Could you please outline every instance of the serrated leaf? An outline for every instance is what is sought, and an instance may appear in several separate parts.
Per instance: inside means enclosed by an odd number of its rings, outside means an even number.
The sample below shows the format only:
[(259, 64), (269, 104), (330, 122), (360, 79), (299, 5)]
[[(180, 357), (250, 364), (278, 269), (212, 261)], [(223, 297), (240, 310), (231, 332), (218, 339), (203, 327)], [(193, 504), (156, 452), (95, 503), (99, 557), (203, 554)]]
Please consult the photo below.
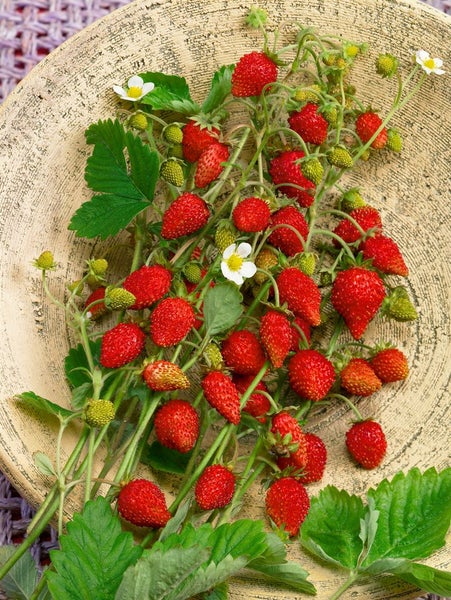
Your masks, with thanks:
[(49, 589), (53, 596), (59, 600), (112, 600), (128, 567), (136, 562), (142, 552), (142, 547), (134, 545), (132, 533), (122, 531), (120, 521), (112, 512), (110, 505), (105, 498), (100, 497), (86, 503), (81, 513), (75, 513), (73, 519), (67, 526), (67, 534), (60, 536), (60, 550), (51, 550), (51, 559), (55, 570), (47, 573)]
[[(70, 349), (64, 361), (65, 375), (70, 385), (75, 388), (85, 383), (91, 383), (91, 378), (89, 374), (89, 364), (82, 344), (78, 344), (78, 345)], [(90, 340), (89, 345), (91, 353), (97, 365), (99, 362), (101, 343), (101, 339), (99, 339), (94, 341)]]
[(242, 296), (238, 289), (235, 285), (224, 282), (217, 285), (209, 289), (205, 295), (203, 307), (206, 329), (209, 337), (225, 331), (234, 325), (240, 317), (243, 310), (242, 303)]
[(53, 465), (49, 457), (45, 453), (38, 451), (33, 454), (33, 458), (36, 465), (40, 472), (46, 475), (51, 476), (55, 476), (55, 470)]
[(186, 453), (181, 453), (163, 446), (157, 440), (150, 445), (146, 445), (140, 457), (141, 462), (152, 467), (153, 469), (174, 474), (184, 474), (192, 452)]
[(408, 583), (412, 584), (416, 586), (427, 593), (436, 594), (443, 597), (447, 597), (451, 596), (451, 573), (448, 571), (444, 571), (425, 565), (405, 560), (401, 560), (396, 567), (388, 568), (384, 572), (392, 573)]
[[(0, 590), (5, 593), (9, 600), (27, 600), (29, 599), (37, 584), (39, 576), (35, 563), (30, 552), (28, 551), (23, 554), (8, 572), (0, 581)], [(0, 546), (0, 565), (2, 565), (13, 555), (17, 548), (13, 546)]]
[(72, 392), (71, 404), (74, 410), (78, 410), (82, 409), (85, 405), (88, 399), (92, 398), (93, 391), (93, 387), (91, 383), (87, 382), (73, 389)]
[(216, 71), (213, 77), (211, 87), (208, 95), (201, 107), (202, 112), (206, 114), (211, 112), (220, 106), (231, 91), (231, 79), (234, 68), (234, 65), (230, 65), (226, 66), (224, 65), (217, 71)]
[(352, 570), (357, 566), (358, 560), (363, 548), (363, 543), (359, 536), (360, 532), (360, 522), (365, 516), (366, 510), (361, 499), (354, 495), (349, 495), (345, 490), (339, 490), (333, 486), (328, 486), (321, 491), (317, 497), (312, 498), (309, 512), (300, 530), (300, 540), (303, 547), (325, 560)]
[(229, 586), (227, 580), (218, 585), (213, 589), (207, 592), (203, 596), (203, 600), (227, 600), (229, 596), (228, 597)]
[(73, 412), (50, 401), (38, 395), (33, 392), (25, 392), (18, 395), (19, 400), (23, 402), (27, 406), (44, 413), (48, 415), (60, 416), (64, 418), (70, 417), (73, 413)]
[(366, 557), (362, 563), (362, 567), (384, 557), (416, 559), (427, 557), (445, 544), (445, 536), (450, 526), (451, 514), (451, 467), (439, 473), (433, 468), (422, 473), (415, 467), (406, 474), (398, 473), (391, 481), (383, 480), (376, 489), (370, 489), (367, 496), (374, 501), (374, 506), (379, 512), (378, 526), (373, 543)]
[(144, 82), (153, 82), (155, 85), (154, 89), (139, 101), (143, 104), (150, 105), (155, 110), (172, 110), (187, 115), (195, 114), (199, 111), (199, 107), (191, 98), (189, 87), (185, 78), (174, 75), (168, 75), (157, 72), (147, 72), (140, 75)]

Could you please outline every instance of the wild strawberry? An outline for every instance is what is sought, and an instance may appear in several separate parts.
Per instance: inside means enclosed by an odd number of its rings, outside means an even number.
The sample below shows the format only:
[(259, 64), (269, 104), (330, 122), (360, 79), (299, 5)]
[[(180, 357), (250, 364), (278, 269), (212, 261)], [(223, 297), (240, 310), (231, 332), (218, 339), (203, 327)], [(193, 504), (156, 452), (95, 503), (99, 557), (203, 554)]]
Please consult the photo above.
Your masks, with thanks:
[(179, 124), (175, 123), (170, 123), (164, 127), (162, 131), (162, 136), (165, 142), (172, 145), (175, 144), (181, 144), (183, 140), (183, 130)]
[(309, 207), (313, 203), (314, 197), (313, 190), (315, 189), (315, 185), (303, 176), (300, 164), (297, 162), (305, 156), (303, 151), (299, 150), (284, 151), (270, 161), (269, 172), (273, 183), (278, 186), (280, 185), (280, 192), (291, 198), (295, 198), (301, 207)]
[(302, 252), (292, 261), (292, 265), (297, 267), (308, 276), (312, 276), (314, 274), (317, 262), (317, 255), (312, 252)]
[[(354, 219), (360, 226), (363, 231), (366, 232), (370, 229), (375, 229), (376, 236), (380, 234), (382, 230), (382, 222), (379, 211), (373, 207), (367, 205), (363, 207), (354, 209), (349, 213), (350, 217)], [(363, 237), (361, 232), (348, 218), (343, 218), (334, 229), (333, 232), (344, 240), (347, 244), (351, 244)], [(339, 247), (340, 243), (334, 240), (334, 245)]]
[(135, 304), (136, 299), (134, 295), (130, 292), (122, 287), (118, 287), (108, 286), (106, 289), (104, 302), (105, 306), (111, 310), (125, 310), (131, 308), (131, 306)]
[[(363, 143), (366, 144), (373, 136), (382, 125), (382, 120), (379, 115), (371, 111), (360, 114), (357, 118), (355, 124), (356, 133)], [(370, 145), (376, 149), (381, 149), (386, 145), (387, 139), (387, 131), (384, 126)]]
[(345, 147), (337, 145), (330, 149), (327, 153), (327, 159), (330, 164), (340, 169), (350, 169), (353, 165), (353, 159), (349, 151)]
[(234, 209), (232, 213), (232, 219), (235, 226), (239, 231), (247, 232), (249, 233), (262, 231), (268, 227), (270, 218), (270, 209), (268, 203), (262, 199), (257, 197), (248, 197), (239, 202)]
[(256, 335), (252, 331), (245, 329), (233, 331), (222, 342), (221, 350), (224, 361), (228, 368), (240, 375), (257, 374), (264, 364), (266, 359), (262, 344)]
[(310, 345), (311, 335), (311, 331), (309, 323), (304, 319), (296, 315), (291, 326), (291, 346), (289, 350), (296, 351), (303, 347)]
[(186, 299), (179, 297), (173, 298), (166, 298), (160, 301), (158, 305), (154, 308), (150, 316), (150, 336), (153, 342), (159, 346), (166, 347), (172, 346), (178, 343), (185, 338), (193, 326), (195, 321), (195, 314), (192, 306)]
[(290, 257), (303, 251), (304, 242), (308, 235), (309, 230), (307, 222), (303, 214), (294, 206), (286, 206), (281, 208), (272, 215), (270, 221), (270, 226), (273, 230), (268, 238), (268, 242), (282, 251), (285, 255)]
[(135, 479), (124, 485), (119, 492), (117, 503), (119, 514), (125, 519), (135, 525), (143, 527), (159, 528), (165, 526), (171, 517), (167, 508), (165, 496), (160, 488), (154, 483), (145, 479)]
[(403, 352), (396, 348), (386, 348), (378, 351), (370, 360), (371, 366), (380, 380), (384, 383), (394, 382), (406, 379), (409, 372), (409, 368), (406, 355)]
[(172, 274), (168, 269), (161, 265), (156, 264), (151, 266), (144, 265), (139, 268), (128, 275), (124, 281), (123, 287), (135, 296), (135, 303), (129, 308), (139, 310), (150, 306), (167, 294), (170, 288), (172, 279)]
[(310, 502), (308, 494), (303, 484), (292, 477), (282, 477), (274, 482), (267, 491), (265, 501), (266, 512), (270, 518), (278, 528), (283, 528), (289, 536), (293, 537), (297, 535), (302, 524), (307, 516), (310, 506)]
[(218, 140), (219, 130), (213, 127), (205, 127), (191, 120), (185, 124), (182, 131), (183, 133), (182, 143), (183, 153), (183, 157), (189, 162), (196, 162), (199, 158), (203, 150), (209, 146), (212, 143)]
[(401, 152), (403, 145), (403, 141), (400, 133), (396, 130), (390, 127), (387, 131), (387, 139), (386, 148), (394, 152)]
[(318, 436), (314, 434), (306, 432), (305, 437), (307, 449), (306, 450), (306, 464), (300, 468), (296, 461), (292, 456), (282, 456), (277, 459), (277, 465), (282, 470), (291, 469), (290, 475), (294, 477), (299, 481), (304, 484), (320, 481), (324, 475), (327, 459), (327, 449), (322, 439)]
[(202, 151), (197, 163), (194, 180), (196, 187), (201, 188), (205, 187), (218, 178), (224, 168), (223, 163), (227, 161), (229, 156), (229, 149), (227, 145), (216, 141), (209, 145), (206, 149)]
[(292, 388), (300, 397), (312, 401), (318, 401), (323, 399), (327, 394), (335, 381), (335, 371), (331, 362), (322, 354), (319, 351), (311, 349), (304, 349), (297, 352), (290, 360), (288, 364), (289, 381)]
[(178, 365), (172, 362), (163, 359), (150, 362), (144, 368), (142, 375), (144, 380), (148, 387), (154, 391), (172, 391), (180, 389), (187, 389), (190, 385), (190, 381)]
[[(261, 422), (265, 422), (265, 416), (271, 407), (270, 401), (266, 395), (258, 392), (268, 392), (267, 386), (263, 381), (259, 381), (254, 390), (248, 398), (242, 410), (254, 417)], [(254, 377), (253, 375), (233, 375), (232, 380), (238, 391), (241, 396), (245, 394), (251, 384), (253, 383)]]
[(291, 415), (286, 411), (282, 411), (272, 416), (269, 440), (271, 444), (272, 451), (278, 456), (278, 460), (284, 458), (289, 459), (292, 463), (298, 469), (305, 467), (307, 460), (307, 442), (301, 426), (295, 417)]
[(104, 286), (100, 286), (91, 293), (88, 297), (85, 302), (85, 308), (88, 310), (89, 318), (94, 320), (99, 318), (104, 315), (107, 311), (107, 307), (103, 301), (105, 297), (106, 289)]
[(385, 289), (383, 281), (376, 272), (359, 266), (354, 266), (338, 273), (332, 287), (331, 302), (336, 311), (342, 316), (354, 339), (360, 339), (381, 306), (385, 296)]
[(175, 239), (196, 232), (206, 224), (209, 218), (210, 214), (208, 207), (205, 201), (197, 195), (189, 192), (184, 192), (178, 198), (177, 197), (163, 214), (161, 236), (166, 239)]
[(402, 276), (408, 276), (409, 271), (397, 243), (392, 238), (382, 235), (367, 238), (361, 245), (359, 249), (363, 252), (363, 257), (366, 261), (371, 259), (373, 267), (384, 273)]
[(88, 425), (92, 427), (100, 428), (105, 426), (113, 420), (115, 416), (115, 409), (114, 405), (110, 400), (96, 399), (97, 400), (92, 399), (87, 404), (85, 410), (85, 419)]
[(167, 403), (162, 405), (155, 414), (154, 425), (156, 436), (159, 442), (164, 446), (182, 453), (186, 453), (192, 450), (199, 436), (200, 423), (198, 413), (189, 402), (179, 399), (171, 399)]
[(311, 143), (315, 145), (320, 145), (324, 143), (327, 137), (328, 127), (328, 122), (320, 112), (318, 112), (318, 105), (314, 103), (308, 103), (303, 106), (301, 110), (297, 111), (291, 113), (288, 120), (290, 128), (300, 135), (304, 142)]
[(232, 84), (231, 93), (236, 97), (244, 97), (257, 96), (261, 94), (265, 86), (276, 81), (278, 73), (277, 65), (265, 53), (255, 51), (244, 55), (240, 58), (233, 71), (231, 82)]
[(227, 506), (232, 499), (234, 494), (236, 481), (233, 472), (225, 466), (218, 464), (207, 466), (200, 476), (195, 486), (194, 492), (197, 504), (203, 510), (210, 510)]
[(41, 271), (51, 270), (55, 269), (56, 265), (54, 260), (54, 256), (52, 252), (48, 250), (44, 250), (38, 257), (38, 258), (33, 261), (33, 265), (37, 268), (43, 270)]
[(141, 328), (135, 323), (126, 323), (122, 322), (106, 332), (103, 336), (101, 344), (100, 362), (103, 367), (110, 368), (117, 368), (121, 367), (137, 358), (144, 348), (145, 342), (145, 335)]
[(368, 361), (362, 358), (355, 357), (350, 359), (347, 365), (342, 369), (340, 374), (341, 382), (341, 387), (347, 391), (348, 393), (360, 396), (369, 396), (377, 391), (381, 388), (382, 383), (370, 365)]
[(418, 317), (418, 314), (412, 302), (406, 289), (402, 286), (396, 286), (386, 297), (383, 302), (381, 310), (381, 314), (386, 317), (401, 322), (415, 321)]
[(346, 445), (351, 455), (360, 465), (366, 469), (372, 469), (378, 466), (382, 461), (385, 455), (387, 447), (386, 437), (380, 424), (372, 420), (365, 420), (353, 424), (346, 434)]
[(291, 324), (286, 315), (279, 311), (275, 310), (268, 310), (262, 317), (260, 321), (260, 328), (259, 330), (260, 338), (274, 368), (281, 367), (290, 350), (292, 341)]
[(263, 247), (261, 251), (258, 254), (255, 259), (255, 264), (258, 268), (257, 272), (254, 276), (254, 279), (257, 284), (260, 285), (268, 280), (268, 275), (262, 271), (271, 271), (278, 263), (278, 257), (275, 251), (269, 247)]
[(309, 324), (315, 326), (321, 322), (320, 312), (321, 294), (313, 279), (304, 274), (301, 270), (295, 267), (287, 267), (277, 276), (276, 283), (279, 291), (280, 303), (287, 303), (288, 309), (304, 319)]
[(171, 157), (163, 162), (160, 167), (160, 177), (165, 181), (177, 187), (181, 187), (184, 183), (185, 179), (182, 163), (176, 159)]
[(301, 171), (304, 177), (316, 185), (320, 184), (324, 174), (324, 168), (320, 160), (316, 158), (311, 158), (301, 163)]
[(214, 408), (228, 421), (236, 425), (240, 422), (240, 397), (237, 389), (229, 376), (220, 371), (211, 371), (202, 379), (201, 384), (207, 402)]

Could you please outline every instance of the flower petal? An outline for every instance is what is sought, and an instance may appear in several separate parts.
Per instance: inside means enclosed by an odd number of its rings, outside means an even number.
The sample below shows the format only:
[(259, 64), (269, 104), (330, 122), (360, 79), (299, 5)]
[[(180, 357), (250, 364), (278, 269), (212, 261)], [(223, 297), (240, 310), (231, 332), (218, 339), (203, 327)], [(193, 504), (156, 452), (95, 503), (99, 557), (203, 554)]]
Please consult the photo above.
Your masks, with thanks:
[(126, 96), (126, 92), (123, 87), (117, 85), (113, 85), (113, 88), (112, 88), (115, 93), (122, 97)]
[(235, 283), (239, 286), (244, 282), (244, 280), (241, 274), (237, 271), (232, 271), (225, 262), (221, 262), (221, 270), (224, 276), (225, 277), (229, 280), (233, 281)]
[(227, 247), (224, 251), (222, 256), (224, 257), (222, 258), (226, 260), (235, 253), (236, 248), (236, 244), (234, 243), (233, 243)]
[(140, 76), (136, 75), (130, 77), (127, 83), (128, 87), (135, 87), (142, 88), (144, 84), (143, 80)]
[(251, 254), (252, 248), (252, 247), (249, 243), (243, 242), (238, 245), (238, 246), (236, 250), (236, 253), (243, 258), (247, 257)]
[(415, 54), (417, 63), (421, 64), (430, 57), (429, 53), (423, 50), (418, 50)]
[(249, 261), (245, 261), (242, 265), (239, 272), (245, 278), (249, 278), (254, 276), (257, 270), (257, 268), (253, 262)]
[(142, 88), (142, 92), (143, 96), (144, 96), (153, 90), (155, 86), (153, 82), (147, 82), (143, 84)]

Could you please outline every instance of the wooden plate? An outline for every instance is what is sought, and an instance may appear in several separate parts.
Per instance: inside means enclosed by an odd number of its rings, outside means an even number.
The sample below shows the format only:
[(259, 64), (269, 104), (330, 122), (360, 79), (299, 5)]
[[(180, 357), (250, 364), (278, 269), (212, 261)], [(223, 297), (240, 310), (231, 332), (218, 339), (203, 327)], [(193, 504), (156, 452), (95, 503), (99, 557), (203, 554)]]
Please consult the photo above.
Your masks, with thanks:
[[(50, 484), (35, 468), (31, 455), (38, 449), (52, 455), (55, 445), (55, 423), (37, 421), (18, 407), (13, 395), (29, 390), (61, 404), (69, 403), (62, 362), (68, 348), (68, 335), (62, 313), (43, 299), (39, 275), (31, 264), (44, 248), (52, 249), (60, 266), (51, 279), (54, 293), (62, 295), (66, 282), (79, 278), (82, 263), (99, 247), (76, 239), (66, 229), (71, 216), (89, 194), (84, 184), (83, 171), (88, 150), (84, 142), (84, 130), (91, 122), (114, 115), (115, 101), (111, 89), (113, 84), (122, 84), (134, 72), (153, 70), (186, 76), (195, 97), (201, 99), (212, 74), (220, 65), (234, 63), (244, 52), (260, 48), (260, 34), (242, 27), (246, 4), (235, 0), (204, 1), (190, 0), (136, 0), (79, 33), (42, 61), (7, 99), (0, 112), (1, 266), (1, 351), (0, 466), (29, 501), (38, 506)], [(381, 468), (373, 472), (351, 468), (341, 441), (351, 414), (346, 410), (324, 413), (315, 424), (331, 451), (326, 481), (358, 494), (401, 469), (449, 466), (450, 282), (450, 183), (451, 112), (449, 108), (449, 74), (429, 77), (419, 95), (394, 121), (406, 139), (403, 154), (365, 164), (349, 178), (349, 184), (360, 185), (369, 202), (381, 210), (386, 231), (396, 239), (410, 268), (409, 291), (418, 308), (419, 320), (411, 325), (376, 322), (371, 330), (375, 337), (391, 339), (408, 354), (412, 374), (405, 383), (391, 385), (364, 404), (382, 422), (389, 440), (388, 456)], [(450, 19), (438, 11), (413, 0), (311, 0), (261, 1), (275, 23), (292, 20), (352, 39), (370, 42), (368, 67), (379, 52), (391, 52), (405, 62), (420, 47), (443, 59), (446, 69), (451, 72)], [(374, 107), (386, 107), (395, 83), (372, 76), (363, 69), (356, 72), (360, 92)], [(340, 572), (332, 573), (297, 551), (294, 543), (290, 551), (310, 572), (321, 600), (337, 588), (343, 577)], [(270, 588), (257, 581), (241, 580), (232, 586), (230, 598), (267, 599), (297, 598), (296, 594)], [(369, 583), (351, 591), (361, 598), (411, 598), (419, 594), (387, 577), (383, 586)], [(451, 566), (451, 551), (449, 545), (430, 559), (429, 564), (445, 569)], [(257, 491), (245, 510), (260, 516), (264, 502)], [(69, 449), (73, 441), (68, 434), (66, 444)]]

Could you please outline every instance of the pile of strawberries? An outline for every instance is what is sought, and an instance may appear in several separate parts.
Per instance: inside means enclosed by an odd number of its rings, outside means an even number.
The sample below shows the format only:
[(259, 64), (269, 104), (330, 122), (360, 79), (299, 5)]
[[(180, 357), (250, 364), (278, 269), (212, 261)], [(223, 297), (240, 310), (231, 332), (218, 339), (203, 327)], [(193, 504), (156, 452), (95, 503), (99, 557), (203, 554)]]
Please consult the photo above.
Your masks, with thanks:
[[(363, 415), (366, 397), (408, 376), (407, 356), (387, 340), (372, 341), (373, 321), (383, 318), (406, 322), (417, 317), (403, 282), (409, 271), (398, 245), (384, 228), (379, 209), (366, 203), (359, 188), (347, 189), (340, 179), (355, 163), (378, 160), (378, 153), (399, 152), (402, 138), (375, 110), (362, 104), (348, 78), (354, 61), (364, 53), (365, 45), (333, 41), (300, 31), (298, 38), (303, 67), (268, 48), (243, 54), (231, 71), (230, 90), (221, 109), (208, 114), (159, 116), (156, 123), (148, 104), (130, 100), (125, 125), (160, 152), (159, 211), (149, 216), (139, 264), (122, 281), (111, 281), (105, 258), (93, 258), (89, 263), (91, 291), (82, 300), (95, 336), (101, 335), (100, 370), (133, 373), (131, 387), (145, 386), (149, 398), (159, 398), (146, 437), (165, 448), (190, 458), (179, 496), (168, 509), (165, 495), (155, 481), (134, 478), (131, 472), (122, 477), (117, 502), (119, 515), (137, 526), (162, 528), (182, 500), (191, 494), (197, 511), (227, 510), (239, 504), (250, 482), (266, 486), (266, 517), (289, 536), (296, 536), (309, 508), (308, 484), (320, 481), (327, 467), (328, 442), (308, 430), (317, 407), (342, 400), (351, 406), (345, 444), (350, 454), (350, 468), (376, 468), (386, 455), (387, 441), (377, 416)], [(241, 295), (243, 311), (230, 327), (211, 336), (205, 326), (203, 303), (207, 291), (229, 280), (220, 267), (222, 261), (237, 274), (246, 260), (256, 265), (252, 276), (245, 275), (241, 284), (228, 281)], [(99, 427), (105, 408), (93, 400), (87, 422)], [(228, 127), (230, 113), (244, 108), (248, 116), (241, 126)], [(249, 463), (240, 458), (239, 447), (242, 437), (254, 448)], [(221, 437), (214, 452), (206, 452), (203, 440), (214, 432)], [(118, 323), (105, 329), (105, 317), (117, 309)], [(241, 243), (250, 246), (247, 256), (238, 253)]]

